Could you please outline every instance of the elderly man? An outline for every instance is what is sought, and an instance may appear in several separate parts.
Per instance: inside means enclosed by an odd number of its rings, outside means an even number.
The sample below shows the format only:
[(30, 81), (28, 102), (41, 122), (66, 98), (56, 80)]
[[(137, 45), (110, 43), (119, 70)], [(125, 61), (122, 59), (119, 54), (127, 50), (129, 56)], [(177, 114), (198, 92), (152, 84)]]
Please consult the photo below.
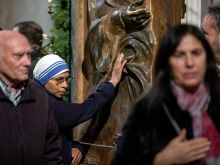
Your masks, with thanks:
[(30, 56), (31, 48), (27, 39), (19, 33), (10, 31), (0, 31), (0, 140), (0, 146), (1, 150), (0, 159), (1, 164), (14, 165), (14, 164), (19, 165), (56, 165), (61, 164), (61, 143), (56, 121), (50, 108), (49, 100), (45, 91), (40, 85), (33, 81), (28, 79), (28, 70), (31, 64), (31, 60)]
[(220, 73), (220, 3), (212, 3), (208, 8), (208, 10), (206, 15), (203, 20), (202, 25), (202, 29), (213, 50), (216, 58), (217, 66)]
[(43, 30), (40, 25), (33, 21), (24, 21), (22, 22), (18, 22), (18, 23), (14, 25), (13, 31), (16, 31), (24, 35), (28, 40), (33, 50), (31, 53), (31, 67), (30, 65), (28, 76), (29, 74), (29, 78), (33, 78), (33, 70), (35, 66), (39, 59), (43, 57), (45, 55), (41, 53), (42, 45), (43, 35), (42, 37), (43, 31)]

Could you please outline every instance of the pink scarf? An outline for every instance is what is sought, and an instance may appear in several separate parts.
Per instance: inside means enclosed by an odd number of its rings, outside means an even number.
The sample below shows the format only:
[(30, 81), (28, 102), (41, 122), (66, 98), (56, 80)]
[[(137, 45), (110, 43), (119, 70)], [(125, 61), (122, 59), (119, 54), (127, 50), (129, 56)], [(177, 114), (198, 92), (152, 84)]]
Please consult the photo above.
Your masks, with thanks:
[(182, 110), (187, 111), (188, 111), (192, 119), (193, 133), (194, 137), (201, 137), (199, 136), (207, 137), (211, 142), (211, 146), (210, 150), (206, 153), (206, 157), (199, 162), (203, 165), (220, 165), (220, 140), (219, 135), (212, 120), (206, 112), (210, 101), (209, 89), (206, 87), (204, 83), (201, 83), (195, 93), (191, 94), (192, 93), (187, 93), (184, 89), (179, 86), (173, 81), (171, 81), (171, 88), (173, 93), (176, 97), (178, 104)]

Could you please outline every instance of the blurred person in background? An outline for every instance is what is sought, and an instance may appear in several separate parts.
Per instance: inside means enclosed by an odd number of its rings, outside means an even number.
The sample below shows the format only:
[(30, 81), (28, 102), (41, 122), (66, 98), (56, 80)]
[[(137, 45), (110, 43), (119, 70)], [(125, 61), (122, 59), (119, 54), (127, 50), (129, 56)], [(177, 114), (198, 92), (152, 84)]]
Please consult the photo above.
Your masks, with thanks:
[(216, 3), (212, 3), (208, 8), (208, 10), (203, 20), (202, 24), (202, 28), (203, 32), (212, 48), (214, 52), (216, 59), (216, 63), (219, 74), (220, 74), (220, 2)]

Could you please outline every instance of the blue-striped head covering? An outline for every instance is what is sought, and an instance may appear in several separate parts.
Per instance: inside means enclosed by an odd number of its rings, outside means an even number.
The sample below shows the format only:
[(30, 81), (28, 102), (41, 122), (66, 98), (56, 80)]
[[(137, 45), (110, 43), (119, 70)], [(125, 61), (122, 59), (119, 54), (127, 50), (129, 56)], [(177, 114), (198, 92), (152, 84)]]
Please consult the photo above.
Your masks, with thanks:
[(60, 56), (53, 54), (48, 54), (50, 55), (46, 55), (39, 60), (36, 65), (33, 71), (33, 75), (34, 79), (36, 79), (41, 85), (45, 85), (50, 79), (64, 72), (69, 71), (68, 67), (65, 61)]

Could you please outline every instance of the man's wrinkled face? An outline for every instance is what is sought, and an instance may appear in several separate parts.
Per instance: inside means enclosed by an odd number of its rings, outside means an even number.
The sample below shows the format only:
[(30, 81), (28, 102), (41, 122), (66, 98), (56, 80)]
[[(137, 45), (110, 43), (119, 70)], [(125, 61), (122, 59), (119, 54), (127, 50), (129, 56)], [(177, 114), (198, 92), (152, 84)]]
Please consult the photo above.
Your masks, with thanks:
[(208, 14), (207, 14), (203, 20), (202, 24), (202, 28), (203, 32), (209, 43), (212, 48), (216, 58), (217, 63), (219, 63), (220, 65), (220, 34), (218, 30), (216, 28), (214, 22), (215, 24), (215, 20), (212, 15)]
[(6, 83), (18, 82), (23, 81), (28, 79), (28, 70), (31, 64), (31, 59), (30, 54), (31, 48), (29, 43), (25, 37), (16, 35), (15, 37), (12, 37), (5, 41), (5, 42), (0, 48), (1, 48), (0, 53), (0, 75)]

